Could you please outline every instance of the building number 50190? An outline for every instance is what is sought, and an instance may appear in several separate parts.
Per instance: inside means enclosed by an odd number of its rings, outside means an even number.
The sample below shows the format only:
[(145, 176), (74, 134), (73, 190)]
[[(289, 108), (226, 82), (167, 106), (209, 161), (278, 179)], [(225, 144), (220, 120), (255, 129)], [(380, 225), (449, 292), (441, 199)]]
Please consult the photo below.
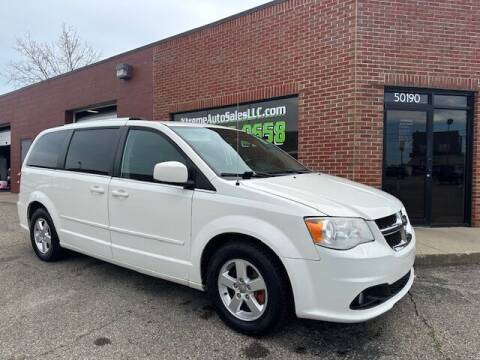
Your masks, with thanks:
[(394, 102), (399, 103), (419, 103), (421, 102), (421, 98), (420, 94), (412, 93), (394, 93)]

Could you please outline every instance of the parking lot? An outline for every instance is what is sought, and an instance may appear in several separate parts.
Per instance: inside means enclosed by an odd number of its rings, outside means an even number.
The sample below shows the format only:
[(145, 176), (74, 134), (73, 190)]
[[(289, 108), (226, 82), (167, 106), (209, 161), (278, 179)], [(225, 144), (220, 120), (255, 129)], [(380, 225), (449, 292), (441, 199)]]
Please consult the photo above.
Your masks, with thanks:
[(215, 314), (203, 293), (181, 286), (147, 276), (78, 254), (69, 254), (66, 259), (56, 263), (45, 263), (38, 260), (31, 249), (27, 236), (18, 226), (15, 205), (9, 202), (0, 202), (0, 359), (65, 359), (128, 359), (223, 358), (356, 359), (480, 359), (480, 265), (428, 268), (417, 268), (417, 279), (410, 293), (392, 311), (370, 322), (359, 324), (336, 324), (293, 319), (288, 326), (279, 333), (256, 339), (238, 334), (225, 327)]

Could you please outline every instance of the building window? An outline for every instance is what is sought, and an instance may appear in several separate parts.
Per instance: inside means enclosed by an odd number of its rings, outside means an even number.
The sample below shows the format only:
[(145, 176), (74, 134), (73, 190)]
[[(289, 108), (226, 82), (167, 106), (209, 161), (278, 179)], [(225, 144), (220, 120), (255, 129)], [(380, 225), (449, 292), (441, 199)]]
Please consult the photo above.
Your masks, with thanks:
[(292, 96), (288, 97), (247, 103), (212, 109), (172, 114), (172, 120), (176, 121), (206, 124), (220, 125), (240, 129), (275, 144), (296, 158), (298, 155), (298, 97)]

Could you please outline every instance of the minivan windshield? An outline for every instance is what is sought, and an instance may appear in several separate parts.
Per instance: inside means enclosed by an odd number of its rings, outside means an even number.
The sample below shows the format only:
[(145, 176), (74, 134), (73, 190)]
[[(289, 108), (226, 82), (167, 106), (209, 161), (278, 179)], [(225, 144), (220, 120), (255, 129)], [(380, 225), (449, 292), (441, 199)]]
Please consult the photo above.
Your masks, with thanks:
[(225, 177), (232, 177), (239, 176), (244, 178), (277, 176), (295, 173), (305, 173), (310, 171), (288, 154), (276, 146), (268, 142), (247, 133), (233, 129), (208, 127), (171, 126), (171, 129), (184, 139), (215, 172), (219, 175)]

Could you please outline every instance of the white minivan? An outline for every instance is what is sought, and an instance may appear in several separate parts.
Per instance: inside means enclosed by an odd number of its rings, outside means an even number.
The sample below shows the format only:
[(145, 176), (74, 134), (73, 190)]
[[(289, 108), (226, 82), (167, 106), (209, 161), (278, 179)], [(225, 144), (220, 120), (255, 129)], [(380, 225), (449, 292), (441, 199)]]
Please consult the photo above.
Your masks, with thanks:
[(341, 322), (361, 322), (385, 313), (408, 292), (414, 280), (415, 234), (401, 202), (387, 193), (344, 179), (308, 169), (275, 145), (246, 133), (225, 127), (123, 119), (113, 119), (67, 125), (43, 131), (35, 140), (22, 166), (18, 210), (21, 226), (29, 231), (33, 248), (40, 259), (50, 261), (60, 258), (63, 249), (69, 249), (144, 273), (206, 291), (221, 318), (232, 328), (247, 334), (263, 334), (284, 324), (291, 312), (302, 318)]

